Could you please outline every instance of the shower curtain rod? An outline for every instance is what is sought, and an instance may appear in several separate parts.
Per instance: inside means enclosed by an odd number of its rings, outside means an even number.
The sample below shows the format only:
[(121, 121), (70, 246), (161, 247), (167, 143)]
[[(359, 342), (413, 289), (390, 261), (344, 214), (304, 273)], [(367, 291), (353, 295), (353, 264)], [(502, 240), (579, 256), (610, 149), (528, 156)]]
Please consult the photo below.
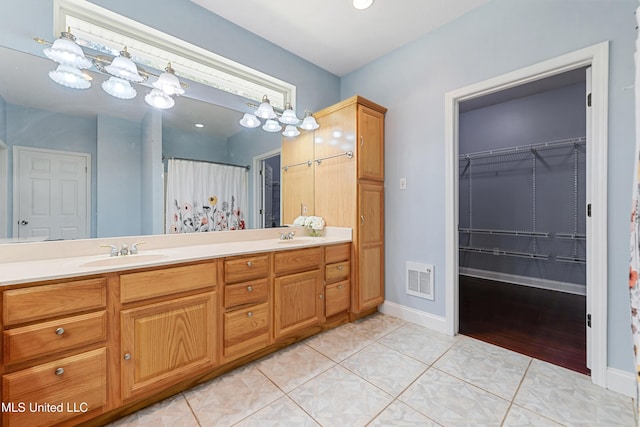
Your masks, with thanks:
[(193, 159), (176, 157), (171, 156), (173, 157), (162, 156), (163, 160), (173, 159), (176, 160), (180, 160), (197, 162), (201, 162), (215, 164), (228, 166), (244, 168), (248, 171), (251, 169), (250, 165), (246, 165), (246, 166), (227, 163), (222, 162), (210, 161)]

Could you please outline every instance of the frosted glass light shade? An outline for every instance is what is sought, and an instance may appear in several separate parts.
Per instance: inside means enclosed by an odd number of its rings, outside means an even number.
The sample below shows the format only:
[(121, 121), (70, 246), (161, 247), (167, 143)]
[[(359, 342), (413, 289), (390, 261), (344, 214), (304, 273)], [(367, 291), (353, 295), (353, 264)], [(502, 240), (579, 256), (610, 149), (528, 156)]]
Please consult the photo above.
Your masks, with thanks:
[(181, 95), (185, 93), (184, 89), (182, 88), (178, 79), (173, 70), (169, 64), (165, 70), (153, 84), (153, 87), (163, 91), (165, 93), (170, 96), (177, 95)]
[(243, 127), (250, 128), (254, 128), (260, 126), (260, 122), (253, 114), (245, 113), (243, 117), (239, 122)]
[(265, 95), (263, 98), (262, 102), (255, 112), (255, 116), (265, 119), (274, 119), (277, 117), (273, 109), (267, 96)]
[(282, 128), (278, 122), (274, 120), (268, 119), (262, 129), (268, 132), (279, 132)]
[(360, 10), (366, 9), (370, 7), (373, 3), (373, 0), (353, 0), (353, 7)]
[(284, 136), (289, 137), (294, 137), (300, 135), (300, 131), (293, 125), (287, 125), (284, 132), (283, 133)]
[(158, 89), (152, 89), (145, 97), (145, 101), (150, 105), (156, 108), (161, 109), (167, 109), (172, 108), (175, 104), (175, 100), (162, 91)]
[(87, 80), (79, 69), (70, 65), (60, 64), (56, 69), (49, 72), (49, 77), (58, 84), (75, 89), (88, 89), (92, 84)]
[(145, 79), (139, 75), (136, 64), (131, 59), (130, 55), (126, 49), (119, 53), (121, 54), (112, 60), (111, 64), (104, 67), (105, 71), (114, 76), (126, 80), (134, 82), (141, 82)]
[(300, 121), (292, 108), (290, 103), (287, 103), (286, 108), (282, 115), (279, 119), (280, 122), (285, 124), (292, 125), (298, 124)]
[(60, 38), (56, 39), (50, 47), (43, 50), (43, 53), (50, 59), (58, 63), (67, 65), (82, 69), (90, 68), (93, 64), (91, 60), (85, 57), (84, 53), (79, 45), (75, 42), (75, 38), (70, 32), (63, 32)]
[(102, 87), (105, 92), (114, 97), (122, 99), (130, 99), (134, 98), (137, 94), (136, 90), (134, 89), (128, 81), (115, 77), (111, 77), (102, 83)]
[(301, 125), (300, 126), (301, 129), (308, 130), (314, 130), (319, 128), (319, 125), (311, 114), (307, 113)]

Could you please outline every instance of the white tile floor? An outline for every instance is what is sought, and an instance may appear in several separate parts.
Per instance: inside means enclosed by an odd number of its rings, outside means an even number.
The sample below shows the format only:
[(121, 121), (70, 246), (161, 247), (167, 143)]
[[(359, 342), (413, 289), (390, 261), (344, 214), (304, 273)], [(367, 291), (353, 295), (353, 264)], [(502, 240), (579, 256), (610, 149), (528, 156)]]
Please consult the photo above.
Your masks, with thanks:
[(202, 426), (440, 426), (635, 426), (635, 419), (632, 399), (592, 385), (590, 379), (586, 376), (463, 336), (449, 337), (386, 315), (378, 314), (320, 334), (112, 423), (110, 427), (137, 426)]

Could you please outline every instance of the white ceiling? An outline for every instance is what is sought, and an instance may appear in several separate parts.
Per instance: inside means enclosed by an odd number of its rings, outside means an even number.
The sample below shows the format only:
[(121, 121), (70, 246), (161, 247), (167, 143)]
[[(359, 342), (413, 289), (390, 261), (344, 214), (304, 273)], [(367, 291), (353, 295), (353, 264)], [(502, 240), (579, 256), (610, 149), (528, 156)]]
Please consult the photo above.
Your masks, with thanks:
[(353, 8), (351, 0), (236, 0), (230, 1), (208, 0), (190, 0), (202, 7), (338, 76), (342, 76), (445, 24), (482, 5), (490, 0), (375, 0), (369, 9), (361, 11)]

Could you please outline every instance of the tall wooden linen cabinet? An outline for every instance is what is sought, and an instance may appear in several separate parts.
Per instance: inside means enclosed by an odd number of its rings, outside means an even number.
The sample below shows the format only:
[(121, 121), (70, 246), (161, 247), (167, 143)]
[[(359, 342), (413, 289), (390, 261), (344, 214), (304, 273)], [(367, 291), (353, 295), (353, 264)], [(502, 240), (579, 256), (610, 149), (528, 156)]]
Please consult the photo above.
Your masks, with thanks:
[(384, 122), (385, 108), (359, 96), (355, 96), (313, 114), (320, 126), (313, 134), (303, 133), (297, 138), (283, 138), (282, 162), (283, 220), (290, 225), (298, 215), (314, 215), (324, 217), (327, 226), (349, 227), (353, 229), (351, 313), (354, 319), (375, 310), (384, 300)]

